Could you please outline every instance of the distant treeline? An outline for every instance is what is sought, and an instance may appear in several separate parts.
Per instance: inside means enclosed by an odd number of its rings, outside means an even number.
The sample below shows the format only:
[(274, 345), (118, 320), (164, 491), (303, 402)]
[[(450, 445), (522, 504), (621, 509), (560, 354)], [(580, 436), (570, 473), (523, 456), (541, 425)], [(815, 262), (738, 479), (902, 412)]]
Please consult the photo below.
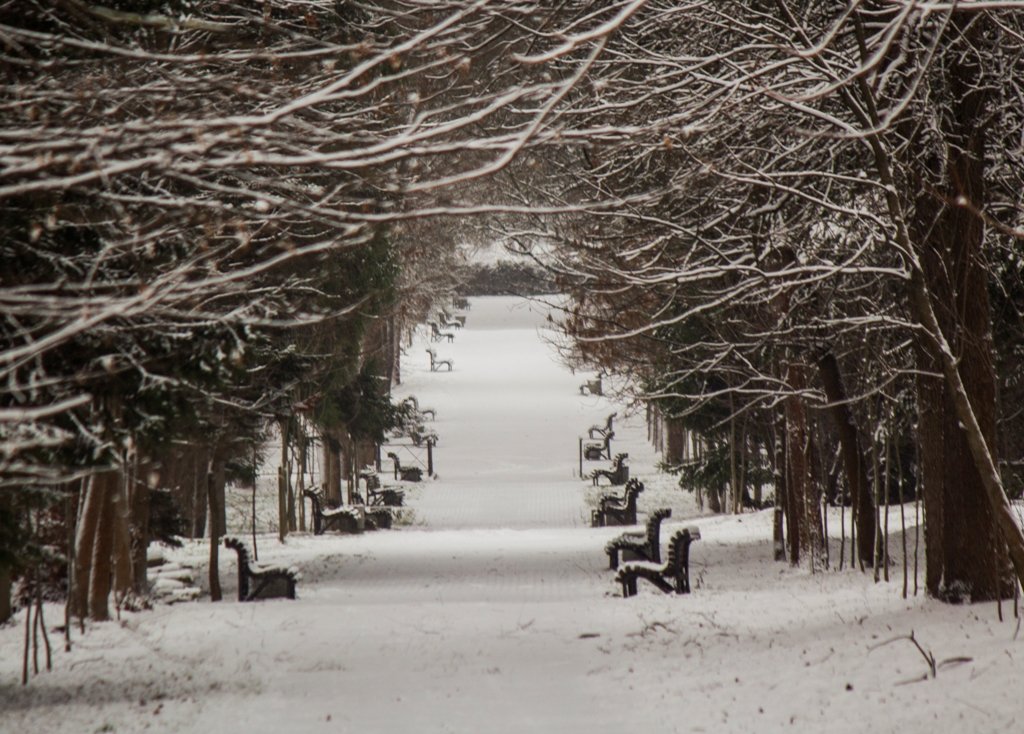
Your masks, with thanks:
[(554, 281), (546, 271), (531, 263), (507, 261), (502, 261), (494, 264), (469, 266), (465, 282), (458, 289), (464, 296), (502, 295), (540, 295), (557, 291)]

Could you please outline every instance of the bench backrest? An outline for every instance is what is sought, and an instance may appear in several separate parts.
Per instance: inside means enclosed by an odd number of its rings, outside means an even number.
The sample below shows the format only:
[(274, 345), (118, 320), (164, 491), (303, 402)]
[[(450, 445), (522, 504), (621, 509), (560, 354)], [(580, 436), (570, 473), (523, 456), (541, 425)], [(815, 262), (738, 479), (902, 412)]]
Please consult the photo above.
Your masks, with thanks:
[(303, 495), (311, 500), (314, 514), (318, 515), (322, 515), (322, 499), (318, 493), (309, 489), (303, 489)]
[(224, 538), (224, 544), (228, 548), (236, 551), (238, 558), (238, 596), (239, 600), (243, 600), (249, 595), (249, 556), (248, 551), (244, 544), (236, 538), (228, 536)]
[(636, 479), (627, 481), (625, 495), (626, 507), (629, 512), (635, 513), (638, 496), (644, 489), (643, 483)]
[(666, 565), (669, 573), (678, 580), (683, 576), (688, 563), (689, 548), (692, 541), (700, 538), (699, 530), (692, 532), (692, 528), (684, 528), (673, 534), (669, 546), (669, 554)]
[(323, 506), (321, 496), (316, 492), (309, 489), (303, 489), (303, 495), (311, 500), (314, 529), (314, 534), (318, 535), (322, 533), (323, 523)]
[(663, 520), (671, 516), (671, 508), (659, 508), (650, 514), (647, 521), (646, 534), (648, 548), (653, 562), (660, 562), (660, 526)]

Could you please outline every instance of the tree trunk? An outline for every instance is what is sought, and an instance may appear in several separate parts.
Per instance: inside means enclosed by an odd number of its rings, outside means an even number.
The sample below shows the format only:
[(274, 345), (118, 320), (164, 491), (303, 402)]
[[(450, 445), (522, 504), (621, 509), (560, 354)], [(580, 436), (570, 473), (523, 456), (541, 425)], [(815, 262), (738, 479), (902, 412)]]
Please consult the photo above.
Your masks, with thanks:
[[(13, 613), (12, 588), (12, 567), (0, 556), (0, 625), (10, 619)], [(0, 515), (13, 515), (13, 493), (9, 490), (0, 490)]]
[(289, 529), (288, 505), (289, 483), (288, 470), (288, 461), (289, 421), (283, 418), (279, 423), (281, 438), (281, 451), (280, 464), (278, 470), (278, 494), (279, 526), (279, 541), (284, 542)]
[[(928, 156), (925, 140), (915, 160), (924, 161), (917, 187), (920, 193), (912, 217), (908, 217), (898, 193), (902, 188), (893, 173), (891, 154), (878, 136), (867, 137), (893, 226), (895, 239), (909, 265), (908, 293), (912, 315), (922, 328), (922, 338), (916, 343), (922, 380), (928, 367), (940, 366), (944, 381), (933, 396), (919, 389), (920, 412), (933, 411), (934, 424), (923, 428), (920, 452), (922, 475), (929, 486), (922, 487), (927, 526), (926, 542), (929, 559), (926, 579), (931, 595), (946, 596), (947, 591), (979, 600), (1002, 595), (1009, 586), (1001, 541), (1009, 552), (1018, 581), (1024, 584), (1024, 534), (1006, 496), (992, 449), (990, 423), (996, 407), (987, 395), (992, 392), (991, 327), (983, 264), (983, 221), (971, 212), (985, 209), (984, 173), (987, 88), (978, 83), (981, 73), (977, 51), (992, 46), (985, 38), (988, 24), (985, 16), (959, 13), (952, 16), (941, 76), (935, 79), (939, 96), (948, 101), (935, 127), (942, 136), (942, 148)], [(973, 475), (963, 464), (938, 487), (936, 481), (943, 471), (945, 446), (965, 440), (972, 460)], [(881, 123), (873, 92), (862, 78), (857, 83), (872, 126)], [(957, 328), (947, 334), (942, 325), (951, 315)], [(955, 518), (958, 508), (967, 506), (969, 515)], [(961, 542), (966, 555), (957, 558)], [(958, 206), (961, 199), (971, 206)], [(970, 392), (965, 377), (972, 381)]]
[(837, 360), (830, 351), (818, 361), (819, 373), (829, 406), (828, 411), (837, 433), (845, 474), (857, 520), (858, 555), (862, 564), (871, 564), (873, 556), (873, 539), (875, 535), (875, 514), (858, 432), (846, 396)]
[(121, 479), (120, 473), (113, 471), (105, 471), (93, 477), (90, 493), (95, 504), (96, 522), (94, 526), (94, 536), (91, 546), (91, 554), (88, 558), (89, 563), (87, 589), (88, 615), (93, 621), (105, 621), (110, 618), (109, 601), (113, 578), (112, 567), (115, 533), (115, 510), (114, 497)]
[(306, 471), (308, 462), (308, 450), (309, 442), (304, 422), (299, 421), (299, 450), (297, 480), (297, 487), (295, 493), (297, 501), (293, 504), (297, 506), (297, 526), (299, 531), (305, 532), (306, 528), (305, 517), (305, 504), (302, 499), (304, 496)]
[(787, 519), (796, 524), (789, 527), (791, 556), (790, 561), (795, 564), (799, 562), (801, 548), (807, 548), (811, 555), (811, 564), (815, 564), (821, 556), (823, 540), (820, 505), (820, 488), (815, 480), (813, 461), (813, 439), (809, 429), (804, 399), (800, 394), (806, 387), (805, 367), (796, 363), (790, 363), (785, 370), (786, 382), (792, 393), (785, 400), (787, 436), (786, 440), (789, 470), (787, 485), (787, 496), (790, 509)]
[(0, 626), (10, 619), (13, 613), (12, 596), (12, 575), (10, 566), (6, 563), (0, 562)]
[(325, 498), (328, 504), (338, 505), (342, 504), (341, 479), (342, 475), (340, 454), (341, 446), (333, 431), (325, 430), (323, 438)]
[[(950, 103), (938, 122), (945, 136), (944, 156), (937, 152), (931, 161), (932, 172), (944, 182), (940, 196), (919, 197), (914, 228), (920, 254), (919, 269), (911, 280), (913, 312), (928, 334), (918, 350), (922, 370), (941, 372), (946, 378), (937, 386), (925, 385), (921, 395), (935, 402), (929, 408), (928, 446), (922, 446), (922, 462), (930, 462), (923, 472), (935, 486), (926, 486), (924, 493), (926, 522), (930, 525), (938, 519), (942, 527), (939, 537), (928, 530), (928, 591), (935, 596), (977, 601), (1008, 597), (1012, 592), (1004, 542), (1010, 544), (1019, 578), (1024, 579), (1024, 537), (1005, 496), (994, 455), (996, 428), (996, 396), (987, 272), (984, 260), (984, 221), (971, 211), (985, 207), (985, 135), (988, 91), (979, 82), (982, 71), (976, 48), (988, 48), (984, 42), (985, 24), (958, 14), (951, 22), (957, 33), (950, 47), (944, 80)], [(972, 207), (955, 206), (958, 200), (971, 201)]]
[(740, 514), (742, 508), (741, 495), (742, 489), (739, 482), (738, 451), (738, 441), (735, 410), (735, 399), (730, 392), (730, 396), (729, 441), (730, 483), (731, 497), (731, 514)]
[(196, 446), (189, 446), (186, 453), (189, 457), (192, 466), (191, 517), (192, 522), (191, 533), (191, 538), (200, 539), (206, 536), (206, 530), (209, 500), (207, 472), (209, 461), (208, 452)]
[(112, 493), (112, 514), (113, 546), (112, 553), (113, 587), (118, 606), (133, 588), (130, 522), (130, 511), (126, 494), (126, 483), (133, 479), (130, 470), (127, 466), (118, 478), (118, 482)]
[(148, 571), (147, 552), (150, 535), (149, 521), (151, 492), (149, 473), (151, 467), (142, 464), (135, 473), (134, 480), (129, 487), (129, 502), (131, 518), (131, 555), (133, 590), (138, 594), (145, 594), (148, 590), (147, 575)]
[(75, 541), (75, 561), (72, 608), (73, 614), (83, 619), (88, 616), (88, 592), (93, 548), (96, 538), (96, 529), (99, 524), (102, 511), (102, 491), (96, 486), (96, 476), (90, 476), (81, 483), (78, 519)]
[(667, 441), (666, 454), (664, 458), (666, 463), (676, 465), (684, 463), (685, 459), (685, 450), (686, 432), (682, 421), (677, 418), (673, 418), (666, 421), (667, 426), (666, 435)]
[(223, 531), (222, 524), (216, 519), (223, 515), (223, 506), (224, 466), (222, 461), (211, 461), (206, 474), (207, 494), (209, 502), (209, 531), (210, 543), (209, 572), (208, 576), (211, 596), (211, 601), (216, 602), (222, 600), (222, 593), (219, 575), (219, 546)]

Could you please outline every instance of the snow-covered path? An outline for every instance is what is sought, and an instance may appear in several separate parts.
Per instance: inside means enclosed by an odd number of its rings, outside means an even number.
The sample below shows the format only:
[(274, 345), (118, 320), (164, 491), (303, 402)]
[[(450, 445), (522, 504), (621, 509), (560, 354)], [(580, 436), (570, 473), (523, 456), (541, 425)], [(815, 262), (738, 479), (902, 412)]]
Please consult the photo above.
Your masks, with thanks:
[[(55, 669), (19, 688), (21, 630), (15, 625), (0, 629), (0, 733), (213, 732), (217, 734), (346, 733), (484, 734), (642, 732), (818, 732), (860, 734), (1017, 731), (1024, 719), (1019, 687), (1024, 647), (1013, 622), (998, 623), (994, 605), (947, 606), (919, 597), (902, 600), (899, 581), (877, 584), (859, 571), (812, 573), (772, 561), (771, 512), (699, 518), (690, 497), (656, 472), (642, 422), (633, 417), (618, 424), (615, 450), (630, 452), (632, 471), (648, 484), (641, 507), (672, 506), (674, 518), (662, 533), (697, 521), (703, 534), (691, 555), (694, 594), (668, 597), (644, 585), (633, 599), (619, 598), (601, 547), (617, 529), (584, 527), (593, 488), (574, 477), (576, 438), (613, 409), (606, 400), (578, 395), (581, 380), (553, 364), (535, 332), (537, 316), (518, 311), (501, 316), (510, 299), (475, 302), (464, 332), (437, 351), (456, 360), (453, 374), (428, 372), (422, 342), (409, 349), (403, 389), (438, 411), (438, 479), (408, 486), (413, 525), (359, 536), (293, 534), (282, 547), (269, 532), (260, 537), (260, 560), (296, 565), (302, 570), (298, 601), (234, 602), (234, 558), (220, 554), (226, 598), (124, 614), (120, 623), (92, 625), (69, 652), (55, 651)], [(173, 555), (205, 574), (206, 544), (193, 542)], [(911, 632), (939, 661), (937, 678), (923, 679), (928, 667), (907, 636)], [(48, 608), (51, 625), (61, 618), (57, 607)]]
[[(403, 363), (403, 383), (397, 395), (415, 394), (422, 405), (437, 408), (437, 420), (428, 425), (440, 435), (435, 468), (439, 481), (428, 482), (412, 501), (418, 519), (428, 528), (517, 528), (564, 527), (588, 524), (589, 513), (584, 504), (584, 484), (578, 480), (578, 437), (595, 423), (601, 423), (615, 407), (597, 397), (581, 397), (578, 387), (585, 377), (574, 375), (556, 361), (553, 347), (543, 342), (544, 306), (513, 298), (475, 299), (464, 329), (457, 331), (454, 343), (433, 344), (440, 358), (453, 358), (455, 371), (430, 372), (425, 337), (414, 342)], [(620, 415), (616, 427), (615, 449), (628, 445), (635, 461), (651, 460), (642, 419)]]

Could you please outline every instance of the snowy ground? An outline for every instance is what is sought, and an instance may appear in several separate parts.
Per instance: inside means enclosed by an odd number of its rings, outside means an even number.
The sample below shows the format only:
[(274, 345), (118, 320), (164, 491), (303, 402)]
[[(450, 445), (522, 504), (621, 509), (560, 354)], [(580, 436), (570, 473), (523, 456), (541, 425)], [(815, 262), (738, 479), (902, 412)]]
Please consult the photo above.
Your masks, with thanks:
[[(770, 513), (701, 518), (689, 497), (656, 473), (642, 418), (632, 417), (617, 424), (614, 450), (630, 452), (632, 472), (648, 483), (640, 508), (673, 507), (672, 527), (697, 523), (703, 536), (692, 548), (693, 594), (669, 598), (644, 585), (635, 599), (618, 598), (601, 546), (617, 530), (585, 527), (595, 492), (577, 477), (577, 437), (616, 408), (602, 398), (580, 397), (577, 387), (588, 375), (572, 375), (555, 363), (537, 331), (543, 316), (508, 299), (477, 299), (454, 343), (437, 345), (439, 356), (455, 359), (455, 372), (429, 373), (424, 343), (413, 344), (403, 365), (404, 391), (437, 410), (437, 474), (411, 491), (412, 524), (395, 530), (345, 537), (294, 535), (281, 547), (269, 532), (260, 538), (260, 560), (294, 564), (302, 570), (298, 601), (187, 603), (122, 616), (122, 622), (91, 626), (70, 653), (56, 652), (55, 670), (19, 687), (21, 627), (0, 628), (0, 732), (84, 732), (591, 732), (620, 731), (626, 725), (648, 732), (948, 732), (1005, 732), (1024, 727), (1024, 701), (1019, 688), (1024, 646), (1009, 604), (1000, 623), (995, 605), (950, 607), (918, 597), (902, 600), (900, 567), (887, 585), (852, 571), (814, 574), (771, 561)], [(937, 676), (930, 679), (924, 657), (906, 637), (910, 633), (937, 658)], [(205, 548), (193, 544), (173, 557), (201, 566)], [(233, 589), (234, 558), (221, 554), (228, 595)]]

